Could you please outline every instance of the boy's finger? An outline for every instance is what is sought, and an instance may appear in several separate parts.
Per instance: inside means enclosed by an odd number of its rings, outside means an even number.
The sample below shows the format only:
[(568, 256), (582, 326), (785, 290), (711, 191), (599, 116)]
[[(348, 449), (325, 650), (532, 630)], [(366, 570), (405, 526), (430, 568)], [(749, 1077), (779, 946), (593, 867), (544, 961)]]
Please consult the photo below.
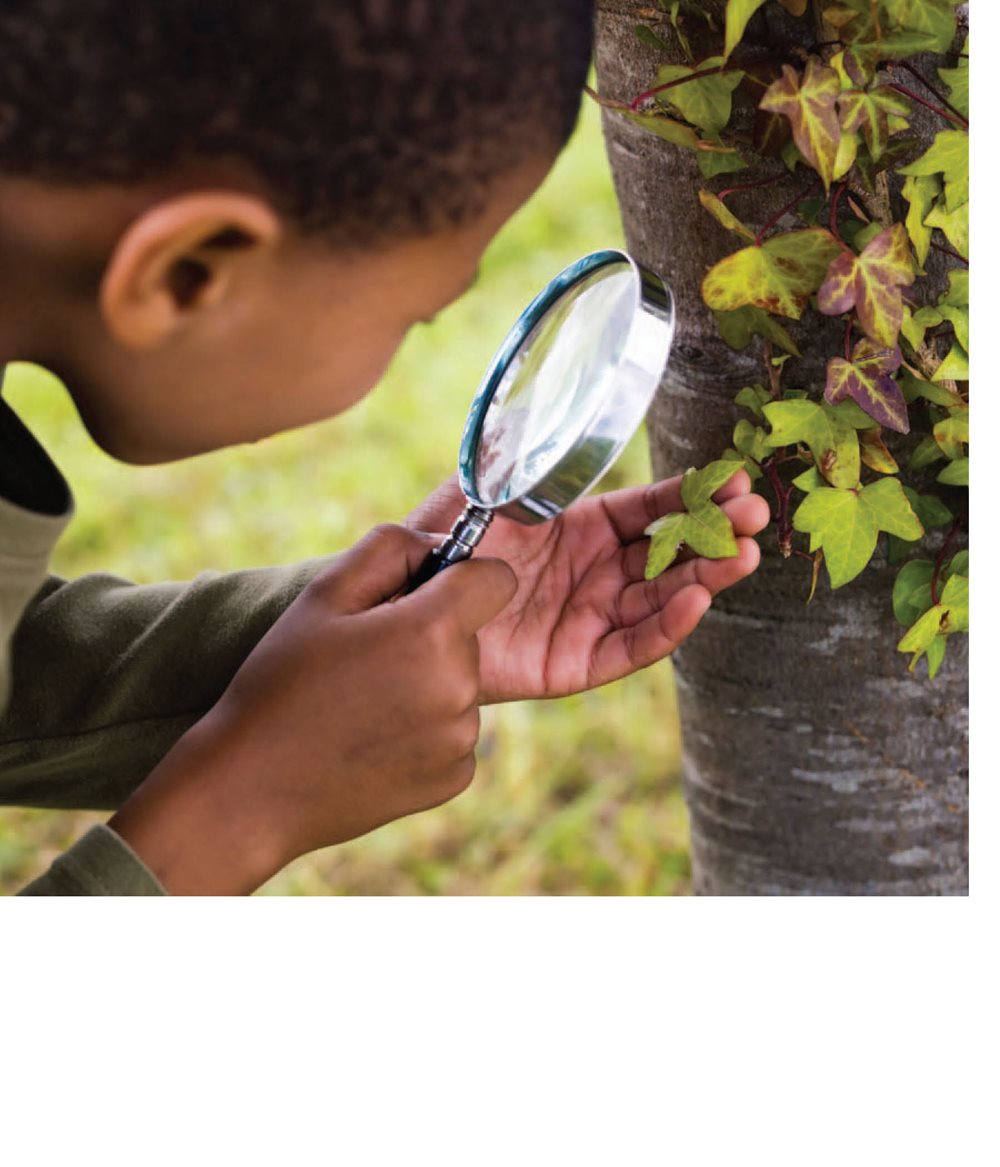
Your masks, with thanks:
[(403, 602), (429, 604), (433, 610), (431, 618), (438, 614), (448, 614), (457, 619), (464, 633), (472, 635), (501, 611), (513, 597), (517, 589), (517, 578), (508, 564), (499, 559), (473, 558), (443, 570)]
[(373, 529), (357, 544), (339, 557), (324, 576), (316, 577), (315, 586), (323, 589), (333, 607), (346, 614), (365, 611), (389, 599), (401, 590), (429, 553), (441, 540), (443, 536), (413, 531), (400, 526), (386, 524)]

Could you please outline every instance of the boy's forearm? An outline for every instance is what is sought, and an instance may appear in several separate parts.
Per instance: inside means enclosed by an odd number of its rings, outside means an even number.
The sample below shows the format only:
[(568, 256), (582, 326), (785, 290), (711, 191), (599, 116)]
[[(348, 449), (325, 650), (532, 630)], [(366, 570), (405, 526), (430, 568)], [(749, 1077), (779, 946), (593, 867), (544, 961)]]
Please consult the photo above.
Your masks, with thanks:
[(239, 895), (252, 893), (285, 864), (270, 825), (257, 812), (252, 800), (241, 796), (241, 777), (238, 750), (227, 748), (226, 736), (209, 715), (184, 736), (107, 824), (121, 836), (171, 895)]

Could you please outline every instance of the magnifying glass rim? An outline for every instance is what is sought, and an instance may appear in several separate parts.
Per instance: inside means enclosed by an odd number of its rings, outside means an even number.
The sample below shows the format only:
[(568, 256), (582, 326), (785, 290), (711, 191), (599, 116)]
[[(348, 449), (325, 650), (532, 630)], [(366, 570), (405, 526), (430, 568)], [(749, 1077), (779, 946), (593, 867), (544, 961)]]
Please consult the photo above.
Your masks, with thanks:
[(520, 494), (506, 499), (501, 503), (492, 503), (482, 499), (475, 486), (475, 465), (482, 428), (486, 413), (515, 354), (546, 313), (567, 291), (600, 268), (614, 264), (627, 264), (633, 274), (633, 323), (639, 309), (642, 292), (642, 276), (636, 261), (623, 250), (603, 249), (584, 256), (564, 269), (532, 300), (508, 333), (485, 374), (468, 413), (460, 444), (459, 459), (459, 479), (462, 490), (469, 501), (487, 509), (504, 509), (529, 496), (539, 483), (533, 483)]

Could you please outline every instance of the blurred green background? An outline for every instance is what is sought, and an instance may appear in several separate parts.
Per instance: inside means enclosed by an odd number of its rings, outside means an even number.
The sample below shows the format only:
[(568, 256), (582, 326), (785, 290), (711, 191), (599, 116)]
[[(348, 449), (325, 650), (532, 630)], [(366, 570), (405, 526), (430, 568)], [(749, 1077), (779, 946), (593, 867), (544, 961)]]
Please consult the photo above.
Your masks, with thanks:
[[(32, 366), (11, 366), (4, 393), (64, 470), (76, 493), (77, 514), (56, 553), (53, 569), (64, 576), (108, 569), (140, 582), (187, 578), (208, 567), (222, 570), (293, 561), (342, 549), (380, 521), (397, 521), (453, 471), (464, 414), (483, 370), (506, 330), (536, 291), (567, 263), (590, 250), (623, 243), (596, 110), (587, 100), (576, 134), (544, 185), (490, 246), (477, 286), (431, 324), (413, 330), (376, 392), (345, 416), (249, 447), (232, 449), (163, 467), (134, 468), (117, 464), (93, 446), (56, 379)], [(686, 817), (679, 791), (679, 743), (670, 664), (666, 662), (623, 681), (573, 698), (485, 709), (476, 781), (460, 798), (441, 808), (391, 824), (361, 839), (305, 857), (275, 877), (259, 894), (677, 894), (689, 891)], [(0, 891), (12, 893), (101, 815), (2, 808), (0, 815)], [(649, 480), (644, 434), (638, 435), (603, 485), (604, 489)]]

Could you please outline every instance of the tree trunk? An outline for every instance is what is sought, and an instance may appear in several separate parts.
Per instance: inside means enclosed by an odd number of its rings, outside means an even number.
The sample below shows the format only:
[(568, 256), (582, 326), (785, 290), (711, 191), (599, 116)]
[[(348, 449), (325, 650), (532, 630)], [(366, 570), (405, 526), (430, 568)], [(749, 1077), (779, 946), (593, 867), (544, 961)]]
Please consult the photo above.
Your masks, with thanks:
[[(719, 596), (698, 631), (675, 657), (683, 739), (695, 891), (704, 894), (962, 894), (967, 892), (967, 651), (964, 637), (950, 637), (944, 665), (933, 683), (922, 666), (912, 675), (896, 645), (902, 633), (890, 608), (892, 574), (881, 552), (858, 578), (835, 593), (822, 578), (814, 601), (806, 605), (811, 570), (803, 560), (781, 558), (772, 528), (761, 535), (762, 563), (755, 576)], [(724, 185), (701, 178), (692, 152), (666, 143), (613, 111), (604, 110), (605, 138), (629, 248), (638, 259), (668, 278), (679, 307), (678, 332), (669, 367), (648, 419), (654, 469), (660, 477), (711, 461), (730, 445), (733, 423), (746, 413), (732, 404), (739, 387), (763, 379), (759, 342), (738, 353), (725, 346), (700, 295), (700, 281), (710, 265), (733, 249), (732, 238), (699, 207), (697, 190)], [(667, 57), (638, 41), (634, 27), (656, 18), (655, 6), (635, 0), (600, 0), (597, 30), (597, 71), (601, 95), (628, 100), (646, 89)], [(817, 391), (830, 352), (829, 323), (808, 312), (795, 334), (805, 359), (789, 362), (786, 383)], [(801, 177), (735, 196), (730, 204), (742, 220), (759, 226), (804, 185)], [(804, 21), (791, 22), (777, 5), (766, 5), (748, 27), (748, 37), (773, 46), (778, 35), (803, 37)], [(718, 51), (719, 35), (706, 36), (703, 21), (689, 18), (685, 27), (696, 60)], [(776, 172), (776, 159), (728, 178), (731, 186)], [(677, 43), (667, 23), (659, 26), (672, 53)], [(928, 142), (937, 125), (921, 123)]]

